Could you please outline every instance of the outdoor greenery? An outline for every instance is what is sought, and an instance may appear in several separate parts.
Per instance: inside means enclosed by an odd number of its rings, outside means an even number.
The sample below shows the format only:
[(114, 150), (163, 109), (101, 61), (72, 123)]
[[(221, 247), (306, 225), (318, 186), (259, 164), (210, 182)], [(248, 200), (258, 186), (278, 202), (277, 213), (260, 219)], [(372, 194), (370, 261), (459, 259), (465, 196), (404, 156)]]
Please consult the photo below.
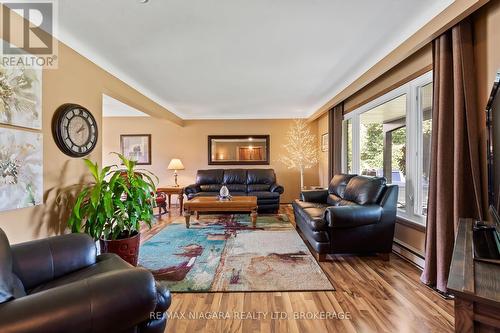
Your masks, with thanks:
[[(361, 135), (362, 135), (360, 156), (361, 162), (361, 170), (371, 170), (375, 171), (383, 169), (383, 158), (384, 142), (383, 125), (380, 123), (363, 124)], [(402, 127), (392, 132), (392, 163), (393, 169), (399, 169), (405, 176), (406, 172), (406, 127)]]
[(129, 160), (116, 152), (124, 166), (123, 170), (116, 165), (99, 168), (97, 164), (85, 158), (84, 160), (93, 178), (93, 182), (84, 186), (77, 198), (69, 219), (68, 224), (73, 232), (85, 232), (96, 240), (100, 239), (113, 240), (131, 237), (139, 231), (141, 222), (146, 223), (150, 228), (153, 217), (153, 206), (155, 202), (154, 197), (156, 191), (155, 183), (159, 182), (156, 176), (145, 170), (135, 168), (137, 162)]

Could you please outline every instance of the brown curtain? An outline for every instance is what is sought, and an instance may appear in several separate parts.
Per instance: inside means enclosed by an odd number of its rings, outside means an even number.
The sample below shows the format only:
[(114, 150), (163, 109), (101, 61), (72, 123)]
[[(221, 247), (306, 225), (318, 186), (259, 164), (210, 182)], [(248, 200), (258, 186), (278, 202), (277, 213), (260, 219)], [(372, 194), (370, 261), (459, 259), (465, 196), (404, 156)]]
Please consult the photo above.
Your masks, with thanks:
[(480, 146), (478, 120), (478, 112), (476, 105), (476, 91), (471, 22), (466, 19), (433, 41), (433, 123), (431, 143), (431, 164), (425, 254), (426, 262), (421, 281), (444, 292), (447, 290), (447, 281), (458, 221), (460, 217), (482, 218), (482, 200), (480, 160), (479, 155)]
[(334, 175), (341, 173), (342, 165), (341, 166), (342, 146), (342, 126), (344, 106), (343, 102), (329, 110), (328, 123), (329, 121), (329, 158), (328, 162), (329, 170), (329, 179), (333, 178)]

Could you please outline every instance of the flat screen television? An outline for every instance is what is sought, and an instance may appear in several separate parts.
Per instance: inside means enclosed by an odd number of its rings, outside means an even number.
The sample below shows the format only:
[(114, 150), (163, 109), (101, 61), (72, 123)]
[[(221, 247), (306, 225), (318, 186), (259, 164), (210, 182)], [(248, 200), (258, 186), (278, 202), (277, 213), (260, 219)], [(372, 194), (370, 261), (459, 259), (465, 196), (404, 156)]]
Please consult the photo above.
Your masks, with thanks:
[(473, 233), (474, 259), (488, 262), (496, 264), (500, 264), (500, 218), (498, 213), (500, 212), (500, 95), (500, 70), (496, 75), (486, 109), (487, 114), (486, 118), (488, 133), (487, 145), (488, 149), (488, 201), (490, 208), (490, 214), (493, 224), (487, 224), (477, 221), (474, 226)]
[(497, 213), (500, 212), (500, 95), (500, 70), (496, 75), (488, 102), (486, 107), (487, 117), (488, 140), (487, 144), (488, 150), (488, 198), (490, 207), (496, 210)]

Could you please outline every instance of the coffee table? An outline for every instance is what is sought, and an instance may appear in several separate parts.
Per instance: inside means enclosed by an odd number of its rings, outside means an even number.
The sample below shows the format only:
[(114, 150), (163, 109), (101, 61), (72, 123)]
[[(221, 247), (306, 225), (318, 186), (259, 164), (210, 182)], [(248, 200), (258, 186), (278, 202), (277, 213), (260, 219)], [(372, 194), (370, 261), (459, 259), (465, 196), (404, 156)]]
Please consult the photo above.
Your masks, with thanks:
[(199, 212), (249, 212), (250, 214), (253, 227), (256, 227), (257, 215), (257, 197), (251, 196), (232, 197), (231, 200), (221, 200), (217, 197), (213, 196), (209, 197), (196, 197), (184, 203), (184, 215), (187, 229), (190, 227), (190, 218), (192, 212), (196, 212), (197, 218), (199, 218)]

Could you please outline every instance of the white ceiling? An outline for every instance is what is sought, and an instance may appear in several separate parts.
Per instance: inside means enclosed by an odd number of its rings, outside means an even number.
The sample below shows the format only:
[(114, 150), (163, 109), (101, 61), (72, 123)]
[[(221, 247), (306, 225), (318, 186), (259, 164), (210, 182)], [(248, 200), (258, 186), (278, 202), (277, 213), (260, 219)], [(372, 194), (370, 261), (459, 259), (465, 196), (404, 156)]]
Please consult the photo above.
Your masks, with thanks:
[(130, 85), (184, 119), (277, 118), (305, 117), (310, 115), (450, 4), (453, 0), (279, 0), (151, 0), (146, 4), (140, 4), (138, 0), (63, 0), (59, 2), (59, 39)]
[(150, 116), (122, 102), (104, 94), (103, 93), (102, 102), (102, 111), (103, 117), (148, 117)]

